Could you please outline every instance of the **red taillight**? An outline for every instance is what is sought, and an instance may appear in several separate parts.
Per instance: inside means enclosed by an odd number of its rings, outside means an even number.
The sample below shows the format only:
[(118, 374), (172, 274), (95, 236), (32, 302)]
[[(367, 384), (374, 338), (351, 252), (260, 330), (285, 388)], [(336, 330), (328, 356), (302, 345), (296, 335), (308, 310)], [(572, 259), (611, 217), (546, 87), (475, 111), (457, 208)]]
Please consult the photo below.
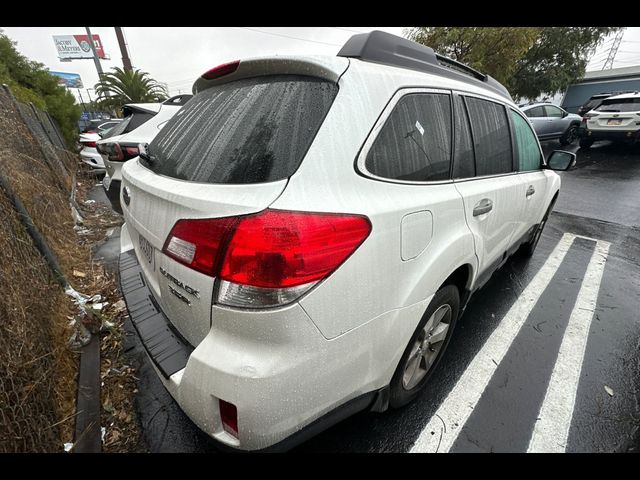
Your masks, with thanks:
[(222, 424), (224, 430), (232, 435), (237, 438), (239, 437), (238, 432), (239, 432), (238, 427), (237, 410), (236, 406), (221, 399), (219, 401), (219, 406)]
[(353, 215), (342, 215), (266, 210), (260, 214), (242, 219), (238, 225), (226, 248), (220, 274), (220, 279), (237, 284), (266, 288), (286, 288), (314, 282), (327, 276), (346, 260), (364, 240), (370, 232), (370, 223), (365, 217)]
[(236, 71), (239, 65), (240, 61), (239, 60), (223, 64), (222, 64), (211, 69), (203, 74), (202, 77), (207, 80), (211, 80), (217, 78), (227, 75)]
[(126, 146), (128, 147), (124, 147), (124, 151), (125, 155), (130, 157), (131, 158), (132, 158), (139, 155), (139, 149), (136, 147), (130, 147)]
[(237, 221), (237, 217), (227, 217), (218, 219), (190, 220), (180, 220), (176, 223), (168, 237), (163, 248), (164, 253), (178, 261), (192, 268), (208, 275), (215, 276), (216, 272), (215, 268), (218, 257), (218, 253), (226, 236)]
[(269, 209), (254, 215), (202, 220), (178, 220), (167, 239), (163, 249), (164, 253), (182, 263), (201, 272), (218, 278), (222, 281), (218, 301), (228, 305), (258, 308), (288, 303), (301, 295), (317, 282), (327, 277), (341, 265), (362, 243), (371, 232), (371, 224), (366, 217), (357, 215), (300, 212)]
[(84, 142), (79, 142), (83, 145), (87, 147), (90, 147), (95, 148), (96, 146), (96, 141), (90, 141)]

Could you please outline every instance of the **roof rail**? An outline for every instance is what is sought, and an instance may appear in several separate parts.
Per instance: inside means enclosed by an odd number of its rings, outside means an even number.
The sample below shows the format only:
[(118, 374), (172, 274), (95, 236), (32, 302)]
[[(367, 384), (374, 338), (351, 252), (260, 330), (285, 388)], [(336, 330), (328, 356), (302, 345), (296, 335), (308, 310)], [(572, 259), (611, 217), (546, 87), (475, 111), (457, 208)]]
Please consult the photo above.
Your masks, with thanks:
[(506, 88), (496, 80), (466, 65), (444, 56), (435, 53), (431, 48), (392, 34), (375, 30), (368, 33), (354, 35), (346, 42), (336, 56), (355, 58), (366, 61), (415, 70), (442, 76), (487, 88), (511, 100), (511, 96)]

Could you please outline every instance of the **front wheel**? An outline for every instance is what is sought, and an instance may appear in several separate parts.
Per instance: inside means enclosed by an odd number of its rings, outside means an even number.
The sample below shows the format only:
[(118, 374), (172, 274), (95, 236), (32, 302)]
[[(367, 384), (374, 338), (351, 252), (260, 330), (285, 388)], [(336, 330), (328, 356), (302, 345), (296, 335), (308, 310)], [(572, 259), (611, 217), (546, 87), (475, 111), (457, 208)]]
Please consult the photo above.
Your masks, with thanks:
[(434, 296), (403, 354), (390, 385), (390, 396), (389, 403), (392, 408), (399, 408), (411, 402), (425, 386), (440, 360), (449, 342), (459, 313), (460, 299), (458, 289), (452, 285), (447, 285), (439, 290)]
[(561, 146), (565, 146), (570, 145), (575, 142), (578, 136), (578, 125), (571, 125), (560, 139), (559, 141)]

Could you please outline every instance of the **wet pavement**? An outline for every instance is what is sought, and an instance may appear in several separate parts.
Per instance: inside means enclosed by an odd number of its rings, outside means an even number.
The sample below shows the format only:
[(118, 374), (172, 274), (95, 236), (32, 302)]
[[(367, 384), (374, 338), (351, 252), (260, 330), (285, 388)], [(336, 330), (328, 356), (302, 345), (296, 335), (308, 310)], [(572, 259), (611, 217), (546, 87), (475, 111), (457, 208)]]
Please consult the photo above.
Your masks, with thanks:
[[(562, 173), (562, 191), (534, 255), (529, 261), (517, 256), (509, 260), (471, 300), (456, 328), (451, 343), (425, 391), (415, 402), (400, 410), (379, 413), (361, 412), (294, 449), (300, 452), (391, 452), (428, 451), (477, 452), (521, 452), (545, 449), (572, 452), (623, 452), (640, 450), (640, 211), (640, 148), (600, 143), (587, 150), (578, 150), (577, 169)], [(152, 452), (214, 452), (217, 448), (181, 411), (161, 385), (130, 325), (125, 348), (133, 363), (138, 367), (139, 393), (136, 403), (145, 441)], [(535, 302), (517, 327), (515, 318), (528, 285), (543, 275), (548, 277), (544, 287), (534, 292)], [(564, 243), (568, 244), (561, 261), (550, 270), (548, 260)], [(496, 364), (489, 373), (477, 366), (485, 354)], [(562, 431), (565, 439), (557, 445), (543, 440)], [(561, 148), (556, 141), (543, 144), (546, 153)], [(465, 384), (483, 385), (475, 395)], [(510, 340), (502, 343), (491, 349), (496, 338)]]

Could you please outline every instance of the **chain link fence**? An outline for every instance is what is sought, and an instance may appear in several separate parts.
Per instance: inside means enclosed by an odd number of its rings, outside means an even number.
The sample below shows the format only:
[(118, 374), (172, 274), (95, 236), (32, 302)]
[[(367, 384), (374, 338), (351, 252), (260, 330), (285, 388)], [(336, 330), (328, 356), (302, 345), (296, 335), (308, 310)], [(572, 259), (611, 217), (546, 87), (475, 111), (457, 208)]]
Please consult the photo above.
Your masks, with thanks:
[[(68, 335), (68, 317), (72, 313), (63, 291), (54, 283), (46, 262), (36, 248), (11, 200), (10, 193), (0, 187), (0, 314), (0, 452), (62, 452), (62, 438), (70, 438), (73, 424), (70, 414), (74, 409), (76, 359), (64, 346)], [(0, 94), (0, 173), (26, 207), (35, 224), (52, 247), (63, 249), (73, 236), (73, 223), (70, 212), (70, 196), (78, 163), (77, 155), (66, 150), (58, 128), (49, 115), (29, 105), (18, 103), (8, 88), (2, 87)], [(72, 265), (62, 265), (68, 271)]]

